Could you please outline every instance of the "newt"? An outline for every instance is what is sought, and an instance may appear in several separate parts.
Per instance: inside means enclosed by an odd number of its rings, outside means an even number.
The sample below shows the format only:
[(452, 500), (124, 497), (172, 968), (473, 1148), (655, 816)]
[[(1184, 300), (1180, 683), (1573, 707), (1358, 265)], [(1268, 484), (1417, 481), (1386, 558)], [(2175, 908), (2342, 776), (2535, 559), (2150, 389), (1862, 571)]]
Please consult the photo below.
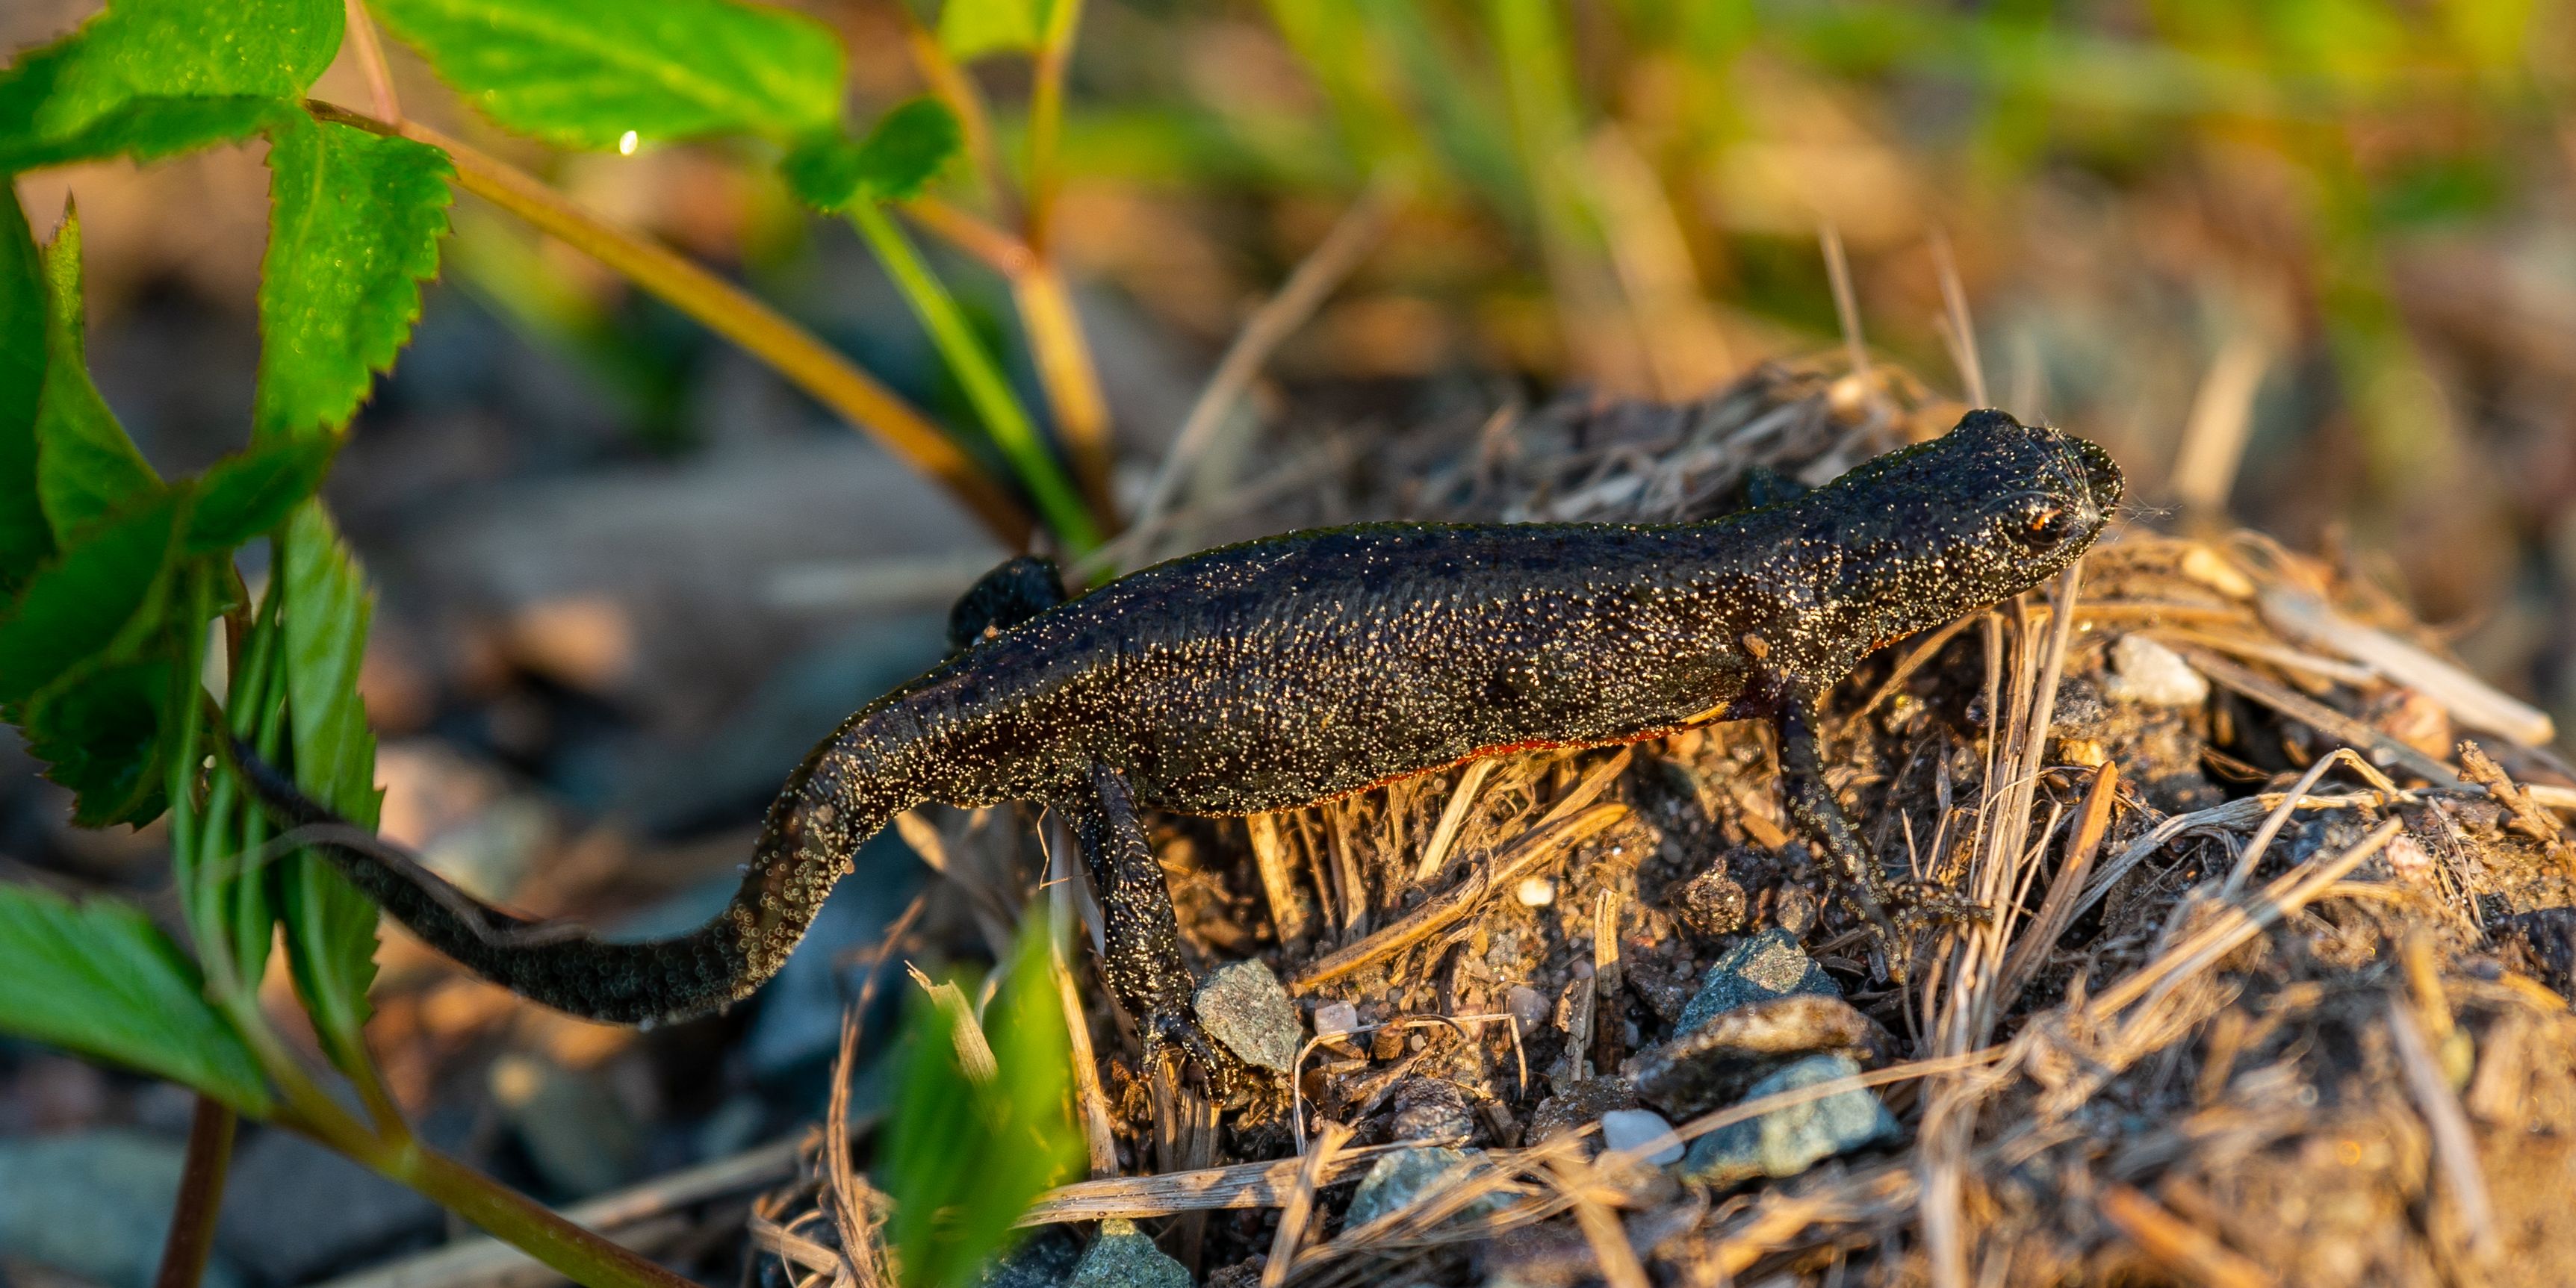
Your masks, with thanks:
[[(1155, 1049), (1172, 1042), (1213, 1063), (1191, 1010), (1194, 981), (1179, 952), (1176, 913), (1138, 811), (1232, 816), (1300, 807), (1491, 754), (1648, 740), (1719, 720), (1774, 721), (1787, 811), (1824, 860), (1834, 895), (1875, 927), (1980, 913), (1941, 892), (1892, 884), (1825, 780), (1817, 702), (1871, 650), (2035, 586), (2083, 554), (2122, 494), (2122, 473), (2097, 444), (1988, 410), (1971, 412), (1945, 436), (1872, 459), (1806, 494), (1703, 522), (1666, 525), (1375, 523), (1291, 533), (1174, 558), (1067, 599), (1050, 563), (1022, 557), (994, 571), (957, 606), (952, 657), (849, 717), (792, 772), (770, 809), (738, 894), (709, 924), (674, 939), (617, 943), (484, 906), (430, 874), (351, 845), (321, 845), (363, 890), (430, 944), (485, 977), (544, 1004), (597, 1020), (639, 1023), (695, 1018), (744, 998), (780, 969), (859, 847), (901, 812), (931, 799), (967, 806), (1038, 800), (1068, 815), (1104, 916), (1103, 977)], [(293, 823), (329, 820), (268, 770), (258, 793)]]

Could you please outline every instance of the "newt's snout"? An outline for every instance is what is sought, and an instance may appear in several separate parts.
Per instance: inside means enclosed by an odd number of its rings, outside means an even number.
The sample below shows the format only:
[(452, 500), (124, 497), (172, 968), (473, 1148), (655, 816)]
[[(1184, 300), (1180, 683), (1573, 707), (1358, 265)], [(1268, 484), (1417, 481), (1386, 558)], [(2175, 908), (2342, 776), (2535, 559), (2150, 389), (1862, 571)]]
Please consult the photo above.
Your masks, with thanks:
[(2099, 515), (2106, 518), (2114, 511), (2124, 491), (2124, 475), (2107, 450), (2092, 441), (2069, 435), (2063, 438), (2075, 459), (2077, 475), (2084, 481), (2088, 498)]

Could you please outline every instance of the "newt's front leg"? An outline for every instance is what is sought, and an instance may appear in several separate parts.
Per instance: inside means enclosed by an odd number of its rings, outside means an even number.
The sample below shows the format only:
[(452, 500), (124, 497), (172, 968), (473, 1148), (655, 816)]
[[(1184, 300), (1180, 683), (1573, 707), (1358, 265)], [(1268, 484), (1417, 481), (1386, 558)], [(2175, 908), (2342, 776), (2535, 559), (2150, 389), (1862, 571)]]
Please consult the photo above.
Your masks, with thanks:
[(1987, 914), (1980, 905), (1924, 885), (1899, 886), (1888, 881), (1875, 858), (1853, 828), (1825, 777), (1818, 716), (1814, 698), (1798, 687), (1783, 685), (1776, 706), (1775, 722), (1779, 735), (1783, 798), (1792, 817), (1822, 853), (1835, 894), (1876, 929), (1887, 946), (1891, 970), (1901, 979), (1904, 967), (1898, 922), (1911, 928), (1928, 920), (1983, 920)]
[(1177, 919), (1168, 886), (1143, 827), (1124, 776), (1106, 765), (1094, 765), (1082, 788), (1056, 803), (1067, 812), (1102, 914), (1102, 973), (1112, 993), (1138, 1025), (1147, 1046), (1148, 1065), (1166, 1042), (1176, 1044), (1198, 1061), (1211, 1080), (1222, 1084), (1231, 1073), (1201, 1028), (1193, 1010), (1194, 980), (1180, 956)]

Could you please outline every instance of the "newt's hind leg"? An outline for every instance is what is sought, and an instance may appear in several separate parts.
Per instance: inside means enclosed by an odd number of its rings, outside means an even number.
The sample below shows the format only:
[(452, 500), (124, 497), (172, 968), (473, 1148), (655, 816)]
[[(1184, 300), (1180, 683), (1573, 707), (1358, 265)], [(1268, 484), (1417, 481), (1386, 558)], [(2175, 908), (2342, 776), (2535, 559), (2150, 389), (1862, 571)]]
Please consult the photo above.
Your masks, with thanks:
[(948, 640), (951, 651), (961, 651), (995, 633), (1006, 631), (1064, 602), (1068, 597), (1055, 562), (1041, 557), (1021, 555), (1003, 563), (981, 577), (952, 607), (948, 627)]
[(1198, 1023), (1193, 1007), (1195, 983), (1180, 955), (1177, 919), (1166, 881), (1143, 828), (1124, 776), (1106, 765), (1094, 765), (1082, 788), (1057, 803), (1068, 812), (1103, 918), (1102, 974), (1114, 995), (1138, 1025), (1147, 1045), (1148, 1064), (1165, 1043), (1175, 1044), (1198, 1061), (1212, 1082), (1223, 1083), (1232, 1073)]
[(1985, 920), (1990, 914), (1979, 904), (1928, 885), (1891, 883), (1852, 826), (1826, 780), (1814, 701), (1793, 691), (1779, 699), (1776, 722), (1779, 733), (1783, 796), (1791, 815), (1824, 856), (1835, 895), (1874, 926), (1887, 947), (1890, 968), (1901, 981), (1904, 968), (1903, 945), (1897, 933), (1900, 922), (1909, 929), (1931, 921)]

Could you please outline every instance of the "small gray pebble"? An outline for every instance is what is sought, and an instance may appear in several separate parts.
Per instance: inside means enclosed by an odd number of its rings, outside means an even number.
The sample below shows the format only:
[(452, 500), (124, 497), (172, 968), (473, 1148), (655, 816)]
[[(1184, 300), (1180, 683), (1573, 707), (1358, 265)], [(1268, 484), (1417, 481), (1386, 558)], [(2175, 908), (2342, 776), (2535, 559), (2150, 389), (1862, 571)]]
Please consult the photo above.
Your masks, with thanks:
[(1718, 1015), (1751, 1003), (1800, 994), (1840, 999), (1840, 990), (1820, 966), (1814, 963), (1793, 935), (1774, 927), (1752, 935), (1727, 952), (1705, 972), (1701, 988), (1685, 1008), (1675, 1030), (1686, 1033)]
[(1074, 1268), (1067, 1288), (1192, 1288), (1191, 1276), (1183, 1265), (1160, 1250), (1152, 1239), (1140, 1232), (1132, 1220), (1111, 1218), (1101, 1221), (1098, 1236)]
[(1257, 959), (1230, 963), (1211, 972), (1194, 997), (1193, 1008), (1208, 1032), (1246, 1062), (1284, 1074), (1291, 1073), (1304, 1034), (1294, 1003), (1268, 966)]
[[(1399, 1150), (1381, 1157), (1363, 1178), (1343, 1218), (1342, 1229), (1354, 1229), (1407, 1206), (1464, 1178), (1466, 1166), (1474, 1153), (1443, 1146), (1421, 1146)], [(1470, 1220), (1500, 1210), (1506, 1200), (1499, 1194), (1488, 1194), (1468, 1203), (1457, 1216)]]
[[(1764, 1176), (1779, 1178), (1797, 1175), (1825, 1158), (1901, 1135), (1901, 1129), (1881, 1103), (1867, 1089), (1855, 1088), (1819, 1100), (1775, 1110), (1757, 1119), (1717, 1129), (1693, 1142), (1679, 1171), (1683, 1178), (1723, 1187)], [(1750, 1099), (1859, 1074), (1859, 1064), (1845, 1055), (1811, 1056), (1783, 1068), (1755, 1084), (1746, 1095)]]

